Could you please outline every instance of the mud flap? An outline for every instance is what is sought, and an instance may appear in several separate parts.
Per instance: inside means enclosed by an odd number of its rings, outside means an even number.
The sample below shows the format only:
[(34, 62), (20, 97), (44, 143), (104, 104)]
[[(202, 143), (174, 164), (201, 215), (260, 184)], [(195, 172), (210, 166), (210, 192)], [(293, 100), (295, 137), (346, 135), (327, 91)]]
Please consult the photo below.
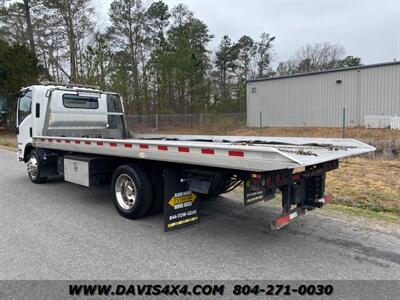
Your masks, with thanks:
[(165, 232), (177, 229), (200, 222), (200, 218), (198, 214), (199, 208), (199, 200), (196, 194), (189, 190), (189, 183), (183, 179), (183, 172), (175, 169), (166, 169), (163, 174), (164, 178), (164, 230)]

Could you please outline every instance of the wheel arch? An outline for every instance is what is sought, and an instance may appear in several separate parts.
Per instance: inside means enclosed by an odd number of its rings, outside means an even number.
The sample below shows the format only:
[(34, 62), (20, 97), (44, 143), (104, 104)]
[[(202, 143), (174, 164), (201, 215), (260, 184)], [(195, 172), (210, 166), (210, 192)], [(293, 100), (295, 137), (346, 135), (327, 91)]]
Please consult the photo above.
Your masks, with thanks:
[(23, 161), (26, 163), (28, 160), (28, 156), (30, 152), (34, 149), (35, 149), (35, 148), (32, 143), (28, 143), (25, 145), (23, 157)]

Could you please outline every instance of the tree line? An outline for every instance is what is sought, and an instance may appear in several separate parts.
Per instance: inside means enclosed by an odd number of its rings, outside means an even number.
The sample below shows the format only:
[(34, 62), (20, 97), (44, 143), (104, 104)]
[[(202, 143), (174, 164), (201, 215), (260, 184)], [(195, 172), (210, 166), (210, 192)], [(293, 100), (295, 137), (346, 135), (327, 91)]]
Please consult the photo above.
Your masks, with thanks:
[(6, 0), (0, 0), (0, 54), (0, 94), (6, 94), (19, 89), (21, 85), (27, 85), (43, 80), (97, 85), (104, 89), (120, 93), (125, 101), (128, 113), (144, 114), (165, 113), (233, 112), (244, 112), (246, 105), (246, 79), (268, 77), (361, 65), (361, 58), (346, 55), (343, 46), (327, 43), (307, 45), (298, 50), (289, 61), (279, 62), (275, 68), (274, 36), (268, 33), (262, 33), (257, 40), (245, 35), (235, 42), (226, 34), (215, 51), (209, 51), (209, 43), (214, 37), (204, 22), (196, 17), (187, 6), (180, 4), (171, 8), (162, 1), (154, 1), (147, 6), (140, 0), (113, 0), (109, 10), (110, 26), (98, 31), (93, 4), (90, 0), (25, 0), (17, 2)]

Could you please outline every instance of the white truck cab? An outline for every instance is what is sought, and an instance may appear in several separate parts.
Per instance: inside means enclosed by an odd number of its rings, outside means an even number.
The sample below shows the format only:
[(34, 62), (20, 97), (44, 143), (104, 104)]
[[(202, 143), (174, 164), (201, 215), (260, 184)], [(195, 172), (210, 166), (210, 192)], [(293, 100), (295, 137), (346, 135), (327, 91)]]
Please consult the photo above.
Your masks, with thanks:
[(29, 153), (33, 148), (33, 136), (41, 136), (49, 134), (61, 136), (69, 136), (86, 137), (90, 131), (90, 136), (105, 137), (122, 137), (123, 133), (117, 128), (121, 123), (118, 117), (123, 117), (123, 105), (118, 94), (102, 91), (94, 87), (79, 85), (62, 85), (47, 83), (36, 85), (25, 88), (20, 91), (18, 99), (17, 124), (18, 158), (23, 161), (27, 162)]

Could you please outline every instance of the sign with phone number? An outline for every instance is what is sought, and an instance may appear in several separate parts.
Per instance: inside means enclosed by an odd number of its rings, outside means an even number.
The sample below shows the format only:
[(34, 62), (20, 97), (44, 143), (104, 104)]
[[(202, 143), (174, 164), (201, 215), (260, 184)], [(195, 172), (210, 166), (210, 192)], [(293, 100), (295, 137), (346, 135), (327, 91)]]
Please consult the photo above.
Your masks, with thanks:
[(187, 184), (181, 181), (182, 177), (182, 171), (172, 169), (164, 171), (164, 230), (168, 231), (180, 228), (189, 225), (197, 223), (201, 220), (198, 215), (199, 204), (199, 200), (197, 199), (197, 195), (192, 192), (187, 190)]

